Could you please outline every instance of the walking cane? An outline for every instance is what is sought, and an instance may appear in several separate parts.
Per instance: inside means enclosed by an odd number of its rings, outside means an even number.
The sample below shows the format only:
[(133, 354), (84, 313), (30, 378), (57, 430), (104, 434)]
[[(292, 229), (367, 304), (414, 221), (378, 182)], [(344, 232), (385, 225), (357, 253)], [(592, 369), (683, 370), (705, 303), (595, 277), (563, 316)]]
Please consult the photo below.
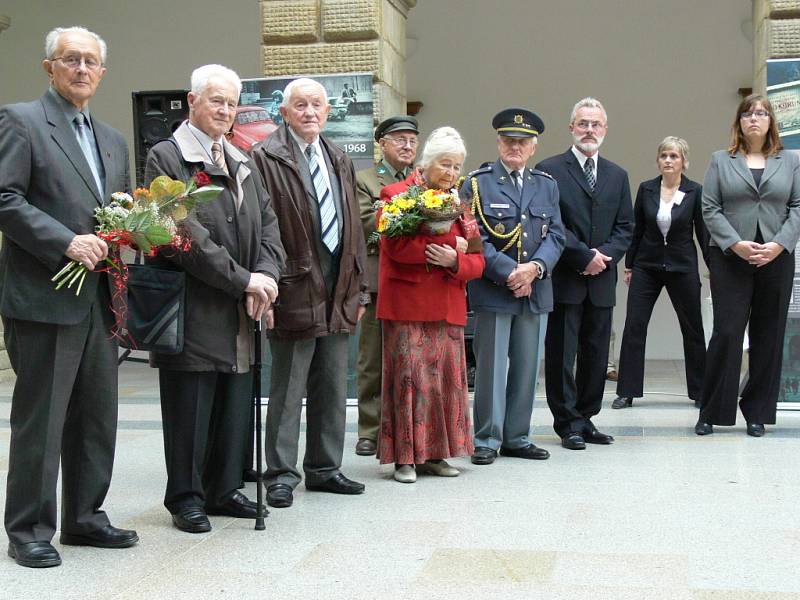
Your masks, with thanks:
[(253, 400), (255, 404), (255, 423), (254, 432), (256, 439), (256, 458), (257, 510), (255, 522), (255, 530), (260, 531), (265, 530), (263, 495), (262, 441), (261, 414), (261, 374), (262, 360), (261, 337), (262, 328), (260, 319), (254, 321), (254, 352), (255, 356), (252, 370), (253, 376)]

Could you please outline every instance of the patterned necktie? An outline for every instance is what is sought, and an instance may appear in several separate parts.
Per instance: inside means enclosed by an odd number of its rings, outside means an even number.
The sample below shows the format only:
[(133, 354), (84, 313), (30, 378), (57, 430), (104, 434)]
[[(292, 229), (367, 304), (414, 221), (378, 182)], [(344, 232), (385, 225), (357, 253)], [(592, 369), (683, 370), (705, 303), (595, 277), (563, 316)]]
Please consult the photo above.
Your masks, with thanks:
[(593, 169), (594, 165), (594, 160), (590, 157), (585, 161), (584, 168), (584, 174), (586, 178), (588, 184), (591, 190), (594, 191), (596, 183), (596, 181)]
[(520, 196), (522, 192), (522, 181), (520, 172), (517, 170), (513, 170), (511, 173), (511, 177), (517, 191)]
[(305, 152), (308, 159), (308, 165), (319, 206), (320, 212), (320, 221), (321, 237), (322, 241), (332, 254), (335, 252), (339, 244), (338, 235), (337, 217), (333, 199), (324, 177), (317, 159), (316, 150), (313, 145), (308, 145)]
[(213, 163), (225, 172), (228, 172), (223, 153), (222, 146), (217, 142), (213, 142), (211, 146), (211, 155)]
[(97, 153), (96, 143), (89, 139), (88, 128), (85, 124), (85, 115), (79, 112), (73, 120), (78, 141), (89, 166), (96, 184), (101, 199), (104, 194), (104, 187), (98, 167), (99, 157)]

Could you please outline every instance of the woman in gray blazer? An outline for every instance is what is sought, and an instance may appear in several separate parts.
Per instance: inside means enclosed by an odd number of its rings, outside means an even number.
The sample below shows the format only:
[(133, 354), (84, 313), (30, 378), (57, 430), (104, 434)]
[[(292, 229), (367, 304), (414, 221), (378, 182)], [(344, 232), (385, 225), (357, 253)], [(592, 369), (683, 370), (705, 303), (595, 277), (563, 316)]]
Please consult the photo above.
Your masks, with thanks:
[(697, 435), (713, 434), (713, 425), (735, 425), (744, 332), (749, 320), (749, 377), (739, 405), (747, 423), (747, 434), (758, 438), (765, 433), (764, 424), (775, 424), (781, 368), (783, 340), (794, 271), (794, 250), (800, 236), (800, 163), (796, 154), (782, 150), (773, 110), (766, 97), (751, 94), (740, 103), (732, 128), (732, 140), (729, 149), (713, 153), (703, 186), (703, 216), (711, 237), (709, 256), (714, 319), (713, 332), (708, 350), (700, 414), (695, 429)]

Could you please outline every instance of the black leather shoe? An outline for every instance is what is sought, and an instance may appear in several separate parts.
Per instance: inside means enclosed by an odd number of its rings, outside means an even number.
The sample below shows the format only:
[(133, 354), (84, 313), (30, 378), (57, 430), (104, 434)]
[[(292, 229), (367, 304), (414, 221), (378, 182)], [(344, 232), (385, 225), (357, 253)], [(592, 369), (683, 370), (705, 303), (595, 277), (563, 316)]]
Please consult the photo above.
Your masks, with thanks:
[(623, 409), (632, 406), (633, 397), (616, 397), (612, 403), (612, 409)]
[(475, 447), (474, 451), (471, 457), (471, 463), (478, 465), (488, 465), (493, 463), (498, 455), (496, 451), (488, 447), (477, 446), (479, 447)]
[(277, 508), (284, 508), (292, 506), (293, 502), (293, 489), (289, 484), (278, 483), (269, 486), (267, 489), (267, 504), (272, 507)]
[(204, 509), (198, 506), (189, 506), (181, 508), (178, 512), (172, 514), (172, 521), (176, 528), (182, 531), (190, 533), (204, 533), (211, 530), (211, 525)]
[(584, 450), (586, 447), (584, 438), (578, 433), (573, 432), (562, 438), (562, 446), (567, 449), (574, 450)]
[(139, 541), (139, 537), (135, 531), (117, 528), (109, 524), (102, 528), (87, 533), (77, 534), (66, 533), (62, 531), (60, 538), (61, 544), (66, 545), (89, 546), (103, 548), (127, 548), (133, 546)]
[(538, 460), (544, 460), (548, 459), (550, 455), (548, 451), (538, 447), (531, 443), (531, 444), (521, 448), (511, 448), (501, 447), (499, 453), (502, 456)]
[(701, 400), (696, 400), (698, 399), (694, 400), (693, 399), (694, 405), (697, 408), (701, 408)]
[(339, 494), (352, 495), (362, 494), (365, 490), (365, 485), (361, 483), (350, 480), (339, 471), (336, 475), (318, 484), (311, 484), (306, 482), (305, 486), (307, 490)]
[(705, 422), (699, 420), (695, 426), (694, 430), (697, 435), (701, 436), (713, 434), (713, 428), (712, 424)]
[[(206, 511), (208, 515), (221, 516), (228, 516), (238, 518), (245, 518), (252, 519), (256, 518), (257, 509), (257, 505), (244, 496), (241, 492), (235, 491), (225, 502), (218, 506), (206, 506)], [(265, 508), (264, 515), (268, 514)]]
[(613, 436), (599, 432), (596, 428), (584, 431), (583, 438), (586, 443), (605, 445), (613, 444), (614, 440)]
[(765, 433), (765, 428), (763, 424), (753, 423), (747, 423), (747, 435), (754, 437), (762, 437)]
[(41, 568), (52, 567), (61, 565), (61, 559), (59, 553), (49, 542), (35, 541), (21, 544), (9, 543), (8, 548), (8, 556), (15, 560), (17, 564), (27, 567), (36, 568)]
[(364, 438), (360, 438), (357, 443), (355, 447), (355, 454), (362, 456), (370, 456), (375, 455), (377, 451), (377, 447), (376, 442), (370, 439)]

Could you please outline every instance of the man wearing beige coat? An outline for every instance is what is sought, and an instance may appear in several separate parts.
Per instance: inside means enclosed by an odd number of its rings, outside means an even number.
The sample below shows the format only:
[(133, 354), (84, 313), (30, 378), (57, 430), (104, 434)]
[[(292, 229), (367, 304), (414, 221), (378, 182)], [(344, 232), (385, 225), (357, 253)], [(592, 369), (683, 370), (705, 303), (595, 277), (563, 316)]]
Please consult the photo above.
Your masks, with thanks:
[(378, 280), (379, 245), (368, 241), (375, 229), (375, 203), (380, 197), (381, 190), (384, 186), (406, 179), (416, 158), (418, 127), (417, 120), (409, 116), (395, 116), (382, 121), (375, 130), (375, 139), (381, 147), (383, 159), (374, 166), (360, 171), (356, 174), (357, 194), (364, 233), (367, 244), (367, 261), (366, 266), (368, 290), (372, 298), (360, 323), (359, 352), (357, 366), (358, 408), (358, 440), (355, 450), (358, 455), (367, 456), (375, 454), (380, 421), (382, 356), (381, 352), (382, 342), (380, 322), (376, 319), (375, 308), (377, 304)]

